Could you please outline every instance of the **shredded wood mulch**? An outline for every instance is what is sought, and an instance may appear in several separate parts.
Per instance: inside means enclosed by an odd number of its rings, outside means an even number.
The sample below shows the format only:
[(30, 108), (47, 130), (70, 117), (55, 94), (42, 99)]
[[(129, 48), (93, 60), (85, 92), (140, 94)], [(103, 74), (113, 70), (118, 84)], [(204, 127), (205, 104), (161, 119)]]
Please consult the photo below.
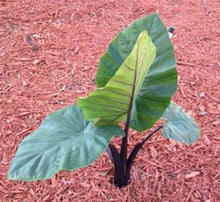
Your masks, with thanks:
[[(177, 1), (158, 0), (122, 1), (104, 0), (100, 1), (72, 0), (41, 0), (37, 1), (25, 0), (0, 0), (0, 7), (0, 150), (0, 200), (4, 202), (17, 201), (21, 202), (88, 201), (160, 201), (168, 202), (185, 201), (198, 202), (196, 201), (213, 202), (220, 201), (220, 67), (219, 41), (220, 37), (220, 2), (216, 0), (199, 0)], [(106, 50), (109, 43), (116, 35), (120, 31), (137, 18), (150, 14), (157, 10), (167, 27), (173, 25), (176, 29), (172, 39), (175, 49), (177, 60), (177, 67), (179, 74), (179, 86), (178, 91), (173, 100), (181, 105), (196, 119), (200, 126), (202, 134), (200, 140), (192, 145), (186, 146), (166, 139), (159, 133), (152, 138), (139, 153), (132, 170), (130, 184), (122, 189), (116, 188), (112, 183), (112, 166), (106, 153), (89, 167), (74, 171), (62, 171), (51, 179), (37, 182), (30, 182), (10, 181), (6, 179), (7, 169), (20, 141), (38, 127), (47, 114), (61, 108), (75, 103), (77, 97), (87, 95), (95, 86), (94, 79), (99, 59)], [(129, 139), (129, 149), (142, 139), (146, 134), (131, 132)], [(119, 143), (119, 139), (114, 138), (115, 144)]]

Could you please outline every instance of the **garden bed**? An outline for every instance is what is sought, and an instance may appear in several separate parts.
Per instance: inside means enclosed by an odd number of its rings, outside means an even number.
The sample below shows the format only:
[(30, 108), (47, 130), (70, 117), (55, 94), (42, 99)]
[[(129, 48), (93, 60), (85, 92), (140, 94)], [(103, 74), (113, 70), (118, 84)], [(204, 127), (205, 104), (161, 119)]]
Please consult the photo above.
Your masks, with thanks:
[[(26, 0), (12, 1), (1, 1), (0, 2), (0, 143), (0, 201), (136, 201), (219, 201), (220, 179), (220, 126), (220, 74), (219, 70), (220, 64), (219, 47), (220, 29), (219, 25), (220, 15), (218, 11), (220, 5), (216, 0), (208, 1), (167, 1), (163, 0), (157, 1), (110, 1), (105, 0), (101, 1), (41, 1), (34, 2)], [(76, 98), (87, 95), (95, 86), (94, 80), (99, 58), (107, 50), (107, 46), (117, 33), (136, 19), (155, 12), (159, 12), (162, 19), (168, 28), (172, 24), (176, 29), (172, 40), (176, 53), (179, 78), (178, 91), (174, 97), (174, 101), (185, 108), (197, 121), (201, 128), (201, 137), (199, 141), (189, 146), (185, 146), (166, 139), (159, 134), (154, 136), (145, 146), (136, 158), (131, 174), (131, 183), (127, 186), (120, 189), (112, 185), (112, 166), (106, 153), (89, 167), (72, 172), (62, 171), (50, 180), (34, 182), (26, 182), (10, 181), (5, 178), (9, 164), (21, 140), (39, 126), (42, 121), (48, 113), (72, 104), (76, 102)], [(131, 148), (145, 136), (132, 131), (128, 141)], [(112, 140), (117, 144), (118, 138)]]

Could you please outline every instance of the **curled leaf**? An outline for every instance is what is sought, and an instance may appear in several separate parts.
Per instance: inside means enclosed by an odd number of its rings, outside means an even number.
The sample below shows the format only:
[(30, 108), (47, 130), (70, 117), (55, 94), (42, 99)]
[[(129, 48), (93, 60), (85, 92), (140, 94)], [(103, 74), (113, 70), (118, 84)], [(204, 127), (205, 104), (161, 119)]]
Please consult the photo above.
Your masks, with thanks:
[(86, 98), (81, 98), (77, 100), (78, 105), (82, 108), (85, 118), (90, 121), (94, 121), (96, 125), (117, 124), (125, 118), (131, 112), (132, 106), (138, 94), (143, 82), (146, 75), (154, 59), (156, 54), (156, 50), (154, 45), (148, 35), (147, 31), (143, 31), (139, 36), (135, 45), (132, 51), (115, 74), (103, 88), (99, 88), (95, 90)]

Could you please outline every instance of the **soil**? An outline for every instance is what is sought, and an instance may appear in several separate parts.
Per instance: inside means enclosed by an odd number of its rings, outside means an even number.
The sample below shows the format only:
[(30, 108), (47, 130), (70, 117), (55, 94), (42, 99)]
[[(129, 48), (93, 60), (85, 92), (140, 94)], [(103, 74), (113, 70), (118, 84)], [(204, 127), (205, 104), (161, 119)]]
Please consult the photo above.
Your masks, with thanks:
[[(37, 1), (25, 0), (0, 0), (0, 163), (0, 200), (4, 202), (17, 201), (21, 202), (90, 201), (162, 201), (166, 202), (187, 201), (198, 202), (196, 201), (213, 202), (220, 201), (220, 66), (219, 42), (220, 38), (220, 2), (216, 0), (173, 0), (137, 0), (127, 1), (99, 0), (95, 1), (79, 0), (41, 0)], [(187, 110), (197, 121), (201, 128), (201, 139), (189, 147), (163, 138), (161, 134), (155, 135), (145, 146), (139, 154), (131, 172), (131, 183), (127, 186), (120, 189), (112, 185), (112, 166), (106, 153), (89, 167), (73, 171), (61, 171), (51, 179), (42, 181), (30, 182), (10, 181), (6, 179), (7, 169), (20, 141), (38, 127), (48, 113), (75, 103), (77, 97), (87, 95), (89, 91), (95, 88), (94, 79), (98, 61), (118, 32), (124, 28), (136, 19), (155, 12), (159, 12), (162, 19), (168, 28), (171, 24), (176, 28), (172, 41), (175, 48), (179, 78), (178, 91), (172, 99)], [(129, 149), (142, 139), (146, 134), (131, 132), (129, 139)], [(113, 141), (118, 144), (118, 138)]]

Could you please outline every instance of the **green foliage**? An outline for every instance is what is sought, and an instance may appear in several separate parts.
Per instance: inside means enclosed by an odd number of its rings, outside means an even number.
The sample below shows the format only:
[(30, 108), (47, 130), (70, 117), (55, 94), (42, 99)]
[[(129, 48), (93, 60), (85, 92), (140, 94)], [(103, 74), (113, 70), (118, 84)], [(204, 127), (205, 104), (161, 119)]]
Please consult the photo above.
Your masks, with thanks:
[(48, 115), (39, 128), (20, 143), (18, 150), (11, 164), (8, 174), (8, 178), (14, 180), (35, 180), (51, 178), (53, 176), (60, 170), (71, 170), (87, 166), (97, 159), (104, 151), (108, 145), (112, 136), (117, 135), (123, 136), (124, 134), (120, 127), (116, 126), (110, 126), (94, 127), (92, 123), (85, 120), (80, 109), (77, 105), (74, 105), (55, 112)]
[(162, 117), (165, 121), (164, 125), (163, 126), (163, 135), (168, 138), (171, 139), (175, 140), (182, 143), (189, 144), (193, 143), (193, 142), (197, 141), (200, 135), (200, 130), (195, 120), (184, 112), (183, 108), (176, 104), (172, 102), (166, 110)]
[[(183, 109), (170, 101), (177, 88), (177, 74), (175, 66), (176, 64), (174, 53), (166, 28), (160, 19), (157, 13), (156, 13), (138, 20), (121, 32), (109, 46), (108, 50), (101, 59), (99, 65), (96, 80), (98, 88), (89, 94), (87, 98), (78, 99), (78, 105), (74, 105), (57, 111), (48, 115), (37, 130), (23, 140), (20, 144), (16, 154), (11, 163), (8, 173), (8, 178), (14, 180), (35, 180), (51, 178), (60, 170), (72, 170), (87, 166), (93, 162), (107, 149), (115, 169), (115, 181), (119, 187), (127, 185), (129, 178), (131, 166), (135, 157), (142, 146), (150, 137), (163, 126), (160, 126), (141, 142), (136, 145), (127, 159), (127, 144), (129, 128), (130, 127), (138, 131), (143, 131), (152, 127), (158, 119), (162, 117), (165, 121), (163, 128), (163, 136), (188, 144), (192, 143), (198, 139), (200, 131), (195, 121), (184, 113)], [(120, 153), (112, 144), (109, 145), (111, 138), (116, 135), (123, 136)], [(117, 125), (127, 117), (124, 131)]]
[(96, 78), (96, 83), (99, 88), (104, 87), (109, 80), (113, 77), (118, 69), (131, 52), (139, 35), (143, 30), (147, 30), (150, 37), (156, 47), (156, 57), (154, 61), (146, 75), (143, 83), (135, 101), (133, 104), (131, 120), (131, 128), (132, 128), (138, 131), (143, 131), (152, 127), (161, 116), (169, 105), (171, 97), (175, 92), (177, 88), (177, 81), (176, 62), (173, 47), (170, 41), (166, 28), (156, 12), (153, 14), (137, 20), (120, 33), (118, 35), (110, 44), (107, 52), (103, 56), (100, 61)]
[(135, 45), (132, 51), (112, 78), (108, 82), (105, 87), (96, 89), (85, 98), (78, 99), (78, 105), (82, 108), (84, 115), (87, 120), (94, 121), (96, 125), (119, 124), (123, 119), (127, 118), (127, 114), (129, 113), (129, 108), (130, 104), (134, 102), (141, 87), (146, 74), (155, 57), (156, 53), (156, 49), (148, 35), (147, 31), (143, 31), (139, 36)]

